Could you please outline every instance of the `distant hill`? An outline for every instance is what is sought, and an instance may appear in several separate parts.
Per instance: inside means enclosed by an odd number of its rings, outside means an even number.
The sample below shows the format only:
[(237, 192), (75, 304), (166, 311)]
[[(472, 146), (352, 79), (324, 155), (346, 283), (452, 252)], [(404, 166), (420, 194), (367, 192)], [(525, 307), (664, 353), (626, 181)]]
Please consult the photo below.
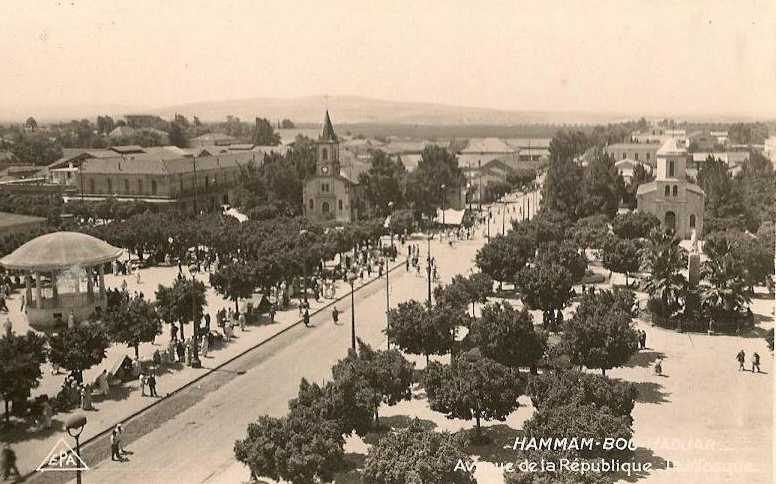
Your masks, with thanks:
[(425, 103), (387, 101), (355, 96), (331, 96), (326, 100), (323, 95), (293, 98), (254, 98), (234, 100), (190, 103), (148, 110), (148, 114), (157, 114), (165, 118), (172, 118), (176, 112), (188, 117), (196, 115), (203, 121), (221, 121), (228, 115), (235, 115), (247, 122), (258, 116), (274, 120), (287, 118), (297, 123), (320, 123), (327, 104), (336, 124), (366, 123), (373, 124), (467, 125), (514, 125), (528, 123), (604, 123), (628, 119), (628, 116), (606, 113), (515, 111)]

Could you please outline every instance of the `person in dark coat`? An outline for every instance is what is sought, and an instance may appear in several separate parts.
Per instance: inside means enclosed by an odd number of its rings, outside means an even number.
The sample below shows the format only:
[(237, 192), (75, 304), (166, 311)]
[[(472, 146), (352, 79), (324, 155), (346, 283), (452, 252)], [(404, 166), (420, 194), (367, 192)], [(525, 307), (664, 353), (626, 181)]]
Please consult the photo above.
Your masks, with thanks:
[(156, 389), (156, 380), (155, 376), (153, 372), (152, 371), (148, 377), (147, 381), (151, 397), (157, 397), (158, 395)]
[(310, 319), (309, 310), (307, 309), (304, 310), (303, 320), (304, 324), (306, 327), (310, 327)]

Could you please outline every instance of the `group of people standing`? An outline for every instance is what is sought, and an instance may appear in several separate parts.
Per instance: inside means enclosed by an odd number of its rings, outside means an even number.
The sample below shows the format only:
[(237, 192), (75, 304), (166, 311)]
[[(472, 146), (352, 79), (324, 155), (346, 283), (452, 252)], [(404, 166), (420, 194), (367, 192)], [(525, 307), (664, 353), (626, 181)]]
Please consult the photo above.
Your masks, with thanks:
[[(751, 357), (752, 372), (755, 373), (755, 372), (760, 373), (760, 355), (756, 352), (754, 352)], [(736, 360), (738, 361), (739, 365), (739, 371), (746, 371), (745, 365), (746, 359), (746, 355), (745, 350), (741, 349), (736, 356)]]

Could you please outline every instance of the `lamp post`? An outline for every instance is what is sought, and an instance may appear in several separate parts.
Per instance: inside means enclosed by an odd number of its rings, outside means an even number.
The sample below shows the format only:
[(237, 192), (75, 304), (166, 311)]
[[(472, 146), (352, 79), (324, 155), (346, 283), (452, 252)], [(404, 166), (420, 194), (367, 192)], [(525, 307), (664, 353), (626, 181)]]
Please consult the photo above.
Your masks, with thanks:
[(489, 241), (490, 235), (490, 222), (492, 218), (491, 208), (489, 207), (488, 206), (487, 223), (487, 233), (486, 237)]
[(354, 283), (357, 278), (356, 273), (352, 271), (348, 273), (347, 279), (351, 287), (351, 347), (355, 352), (356, 350), (355, 321), (355, 316), (354, 293)]
[(505, 235), (505, 218), (506, 208), (507, 206), (505, 201), (502, 205), (502, 236)]
[(445, 203), (446, 195), (445, 191), (446, 185), (442, 183), (441, 187), (442, 193), (442, 222), (443, 228), (444, 230), (445, 220)]
[[(307, 258), (307, 253), (304, 247), (302, 247), (303, 251), (302, 255), (303, 267), (303, 297), (306, 302), (307, 299), (307, 266), (306, 262)], [(300, 241), (304, 244), (304, 239), (308, 231), (304, 229), (299, 231), (300, 237)]]
[(427, 302), (430, 310), (432, 303), (431, 296), (432, 298), (432, 280), (431, 255), (431, 251), (430, 242), (434, 235), (430, 234), (427, 238), (427, 265), (428, 281), (428, 285)]
[(83, 430), (87, 422), (87, 418), (83, 415), (75, 415), (67, 419), (65, 425), (68, 434), (75, 439), (76, 447), (76, 452), (79, 462), (76, 471), (76, 480), (77, 484), (81, 484), (81, 461), (79, 437)]
[(198, 318), (198, 314), (195, 293), (196, 295), (196, 279), (195, 272), (191, 270), (192, 282), (191, 294), (192, 302), (192, 314), (193, 332), (191, 349), (192, 353), (191, 364), (191, 368), (201, 368), (201, 362), (198, 356), (199, 344), (199, 333), (200, 319)]

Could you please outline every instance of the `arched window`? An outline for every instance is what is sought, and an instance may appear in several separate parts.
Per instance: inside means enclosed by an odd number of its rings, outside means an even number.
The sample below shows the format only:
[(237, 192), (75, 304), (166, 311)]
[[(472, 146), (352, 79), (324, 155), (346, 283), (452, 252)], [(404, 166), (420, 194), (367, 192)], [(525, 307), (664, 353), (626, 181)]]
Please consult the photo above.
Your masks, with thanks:
[(95, 179), (91, 178), (89, 181), (90, 193), (96, 193), (95, 188)]
[(143, 181), (142, 179), (138, 179), (138, 194), (143, 194)]
[(128, 179), (125, 179), (124, 182), (124, 189), (125, 193), (130, 193), (130, 183)]
[(314, 201), (313, 199), (309, 199), (309, 208), (310, 210), (314, 210)]
[(328, 149), (324, 147), (321, 152), (321, 157), (322, 161), (327, 161), (328, 159)]
[(689, 224), (690, 228), (695, 228), (696, 226), (696, 218), (694, 214), (691, 214), (689, 218)]
[(114, 193), (113, 192), (112, 181), (109, 177), (107, 180), (108, 192), (110, 194)]
[(339, 199), (338, 201), (338, 205), (339, 211), (342, 211), (343, 209), (343, 203), (342, 199)]
[(677, 197), (678, 195), (678, 189), (677, 185), (674, 185), (673, 188), (672, 193), (673, 191), (673, 197)]
[(324, 214), (328, 214), (330, 211), (330, 207), (328, 202), (323, 202), (322, 205), (322, 213)]
[(665, 213), (664, 223), (665, 221), (665, 228), (672, 230), (675, 230), (676, 220), (676, 216), (674, 212), (670, 211), (669, 211)]
[(665, 197), (669, 197), (670, 195), (670, 186), (666, 185), (665, 188)]
[(675, 175), (675, 163), (672, 159), (670, 162), (669, 160), (669, 171), (668, 176), (670, 177), (674, 177)]

